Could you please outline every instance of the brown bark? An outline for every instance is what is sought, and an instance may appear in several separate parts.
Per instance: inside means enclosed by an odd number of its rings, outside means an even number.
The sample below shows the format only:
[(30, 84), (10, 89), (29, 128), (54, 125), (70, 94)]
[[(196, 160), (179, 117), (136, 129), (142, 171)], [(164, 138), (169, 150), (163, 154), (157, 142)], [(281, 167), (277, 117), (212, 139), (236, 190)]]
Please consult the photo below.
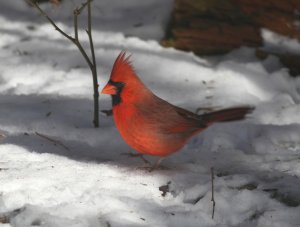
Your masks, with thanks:
[(262, 39), (260, 33), (262, 27), (287, 36), (300, 39), (300, 26), (295, 23), (296, 20), (300, 20), (300, 0), (288, 0), (284, 1), (280, 0), (185, 0), (176, 0), (174, 10), (166, 39), (161, 42), (167, 46), (170, 45), (176, 48), (186, 50), (193, 51), (198, 54), (214, 54), (226, 52), (241, 46), (246, 46), (257, 47), (262, 45)]

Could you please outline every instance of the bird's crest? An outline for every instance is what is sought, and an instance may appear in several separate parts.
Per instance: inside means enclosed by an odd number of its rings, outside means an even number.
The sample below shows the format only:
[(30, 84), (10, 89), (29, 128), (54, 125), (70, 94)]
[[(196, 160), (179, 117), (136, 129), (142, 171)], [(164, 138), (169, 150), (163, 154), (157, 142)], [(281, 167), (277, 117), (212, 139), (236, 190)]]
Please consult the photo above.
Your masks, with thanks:
[(136, 77), (136, 74), (134, 69), (130, 61), (130, 57), (132, 56), (126, 56), (126, 52), (125, 51), (121, 51), (121, 52), (116, 59), (113, 66), (111, 74), (111, 79), (116, 82), (120, 81), (124, 82), (133, 78), (131, 77)]

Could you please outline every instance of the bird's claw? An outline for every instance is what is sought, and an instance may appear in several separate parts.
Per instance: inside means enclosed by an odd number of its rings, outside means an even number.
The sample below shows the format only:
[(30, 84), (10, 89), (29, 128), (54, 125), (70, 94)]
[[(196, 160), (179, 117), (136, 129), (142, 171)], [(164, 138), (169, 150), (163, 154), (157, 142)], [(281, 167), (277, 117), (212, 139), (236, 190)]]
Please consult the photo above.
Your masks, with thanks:
[(144, 162), (144, 163), (149, 164), (151, 163), (149, 161), (143, 157), (143, 154), (135, 153), (127, 152), (129, 153), (121, 153), (121, 155), (124, 155), (130, 157), (135, 157), (133, 158), (137, 157), (141, 158)]
[(161, 166), (160, 165), (160, 164), (164, 158), (165, 157), (162, 157), (158, 159), (155, 163), (155, 164), (149, 167), (150, 166), (146, 167), (142, 167), (142, 169), (145, 169), (149, 171), (147, 172), (151, 172), (157, 169), (168, 169), (168, 168)]
[(137, 167), (136, 169), (140, 170), (144, 170), (149, 172), (153, 172), (155, 170), (167, 170), (170, 168), (163, 166), (158, 166), (154, 165), (152, 166), (145, 166)]

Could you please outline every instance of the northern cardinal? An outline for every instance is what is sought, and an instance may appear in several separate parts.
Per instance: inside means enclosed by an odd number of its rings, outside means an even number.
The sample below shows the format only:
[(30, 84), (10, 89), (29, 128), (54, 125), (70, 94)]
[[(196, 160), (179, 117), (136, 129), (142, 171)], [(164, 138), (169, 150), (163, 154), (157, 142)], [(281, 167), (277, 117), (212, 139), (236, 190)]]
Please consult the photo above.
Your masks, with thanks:
[(134, 70), (129, 58), (131, 57), (126, 57), (126, 53), (122, 51), (116, 59), (111, 72), (110, 79), (102, 91), (103, 94), (109, 94), (112, 96), (113, 114), (115, 124), (126, 143), (138, 152), (143, 154), (161, 157), (153, 168), (158, 166), (162, 158), (172, 154), (184, 146), (191, 137), (201, 132), (216, 122), (234, 121), (244, 119), (245, 115), (251, 112), (253, 108), (248, 106), (236, 107), (198, 115), (189, 111), (171, 104), (152, 93), (139, 78)]

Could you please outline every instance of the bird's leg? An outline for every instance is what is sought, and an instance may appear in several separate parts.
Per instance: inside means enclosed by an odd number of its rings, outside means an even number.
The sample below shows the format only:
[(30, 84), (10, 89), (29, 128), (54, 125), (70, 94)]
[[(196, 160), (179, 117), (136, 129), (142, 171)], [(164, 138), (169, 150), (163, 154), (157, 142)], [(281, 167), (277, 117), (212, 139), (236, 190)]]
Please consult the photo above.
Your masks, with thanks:
[(164, 158), (165, 157), (160, 157), (155, 163), (155, 164), (151, 166), (146, 166), (136, 168), (139, 169), (148, 170), (146, 171), (151, 172), (157, 169), (169, 169), (166, 167), (160, 166), (160, 164)]
[(149, 172), (151, 172), (158, 168), (161, 162), (163, 161), (164, 157), (160, 157), (155, 163), (151, 168), (150, 166)]
[(144, 158), (143, 154), (139, 153), (135, 153), (129, 152), (127, 153), (122, 153), (122, 155), (125, 155), (131, 157), (137, 157), (141, 158), (144, 162), (144, 163), (149, 164), (151, 163), (145, 158)]

